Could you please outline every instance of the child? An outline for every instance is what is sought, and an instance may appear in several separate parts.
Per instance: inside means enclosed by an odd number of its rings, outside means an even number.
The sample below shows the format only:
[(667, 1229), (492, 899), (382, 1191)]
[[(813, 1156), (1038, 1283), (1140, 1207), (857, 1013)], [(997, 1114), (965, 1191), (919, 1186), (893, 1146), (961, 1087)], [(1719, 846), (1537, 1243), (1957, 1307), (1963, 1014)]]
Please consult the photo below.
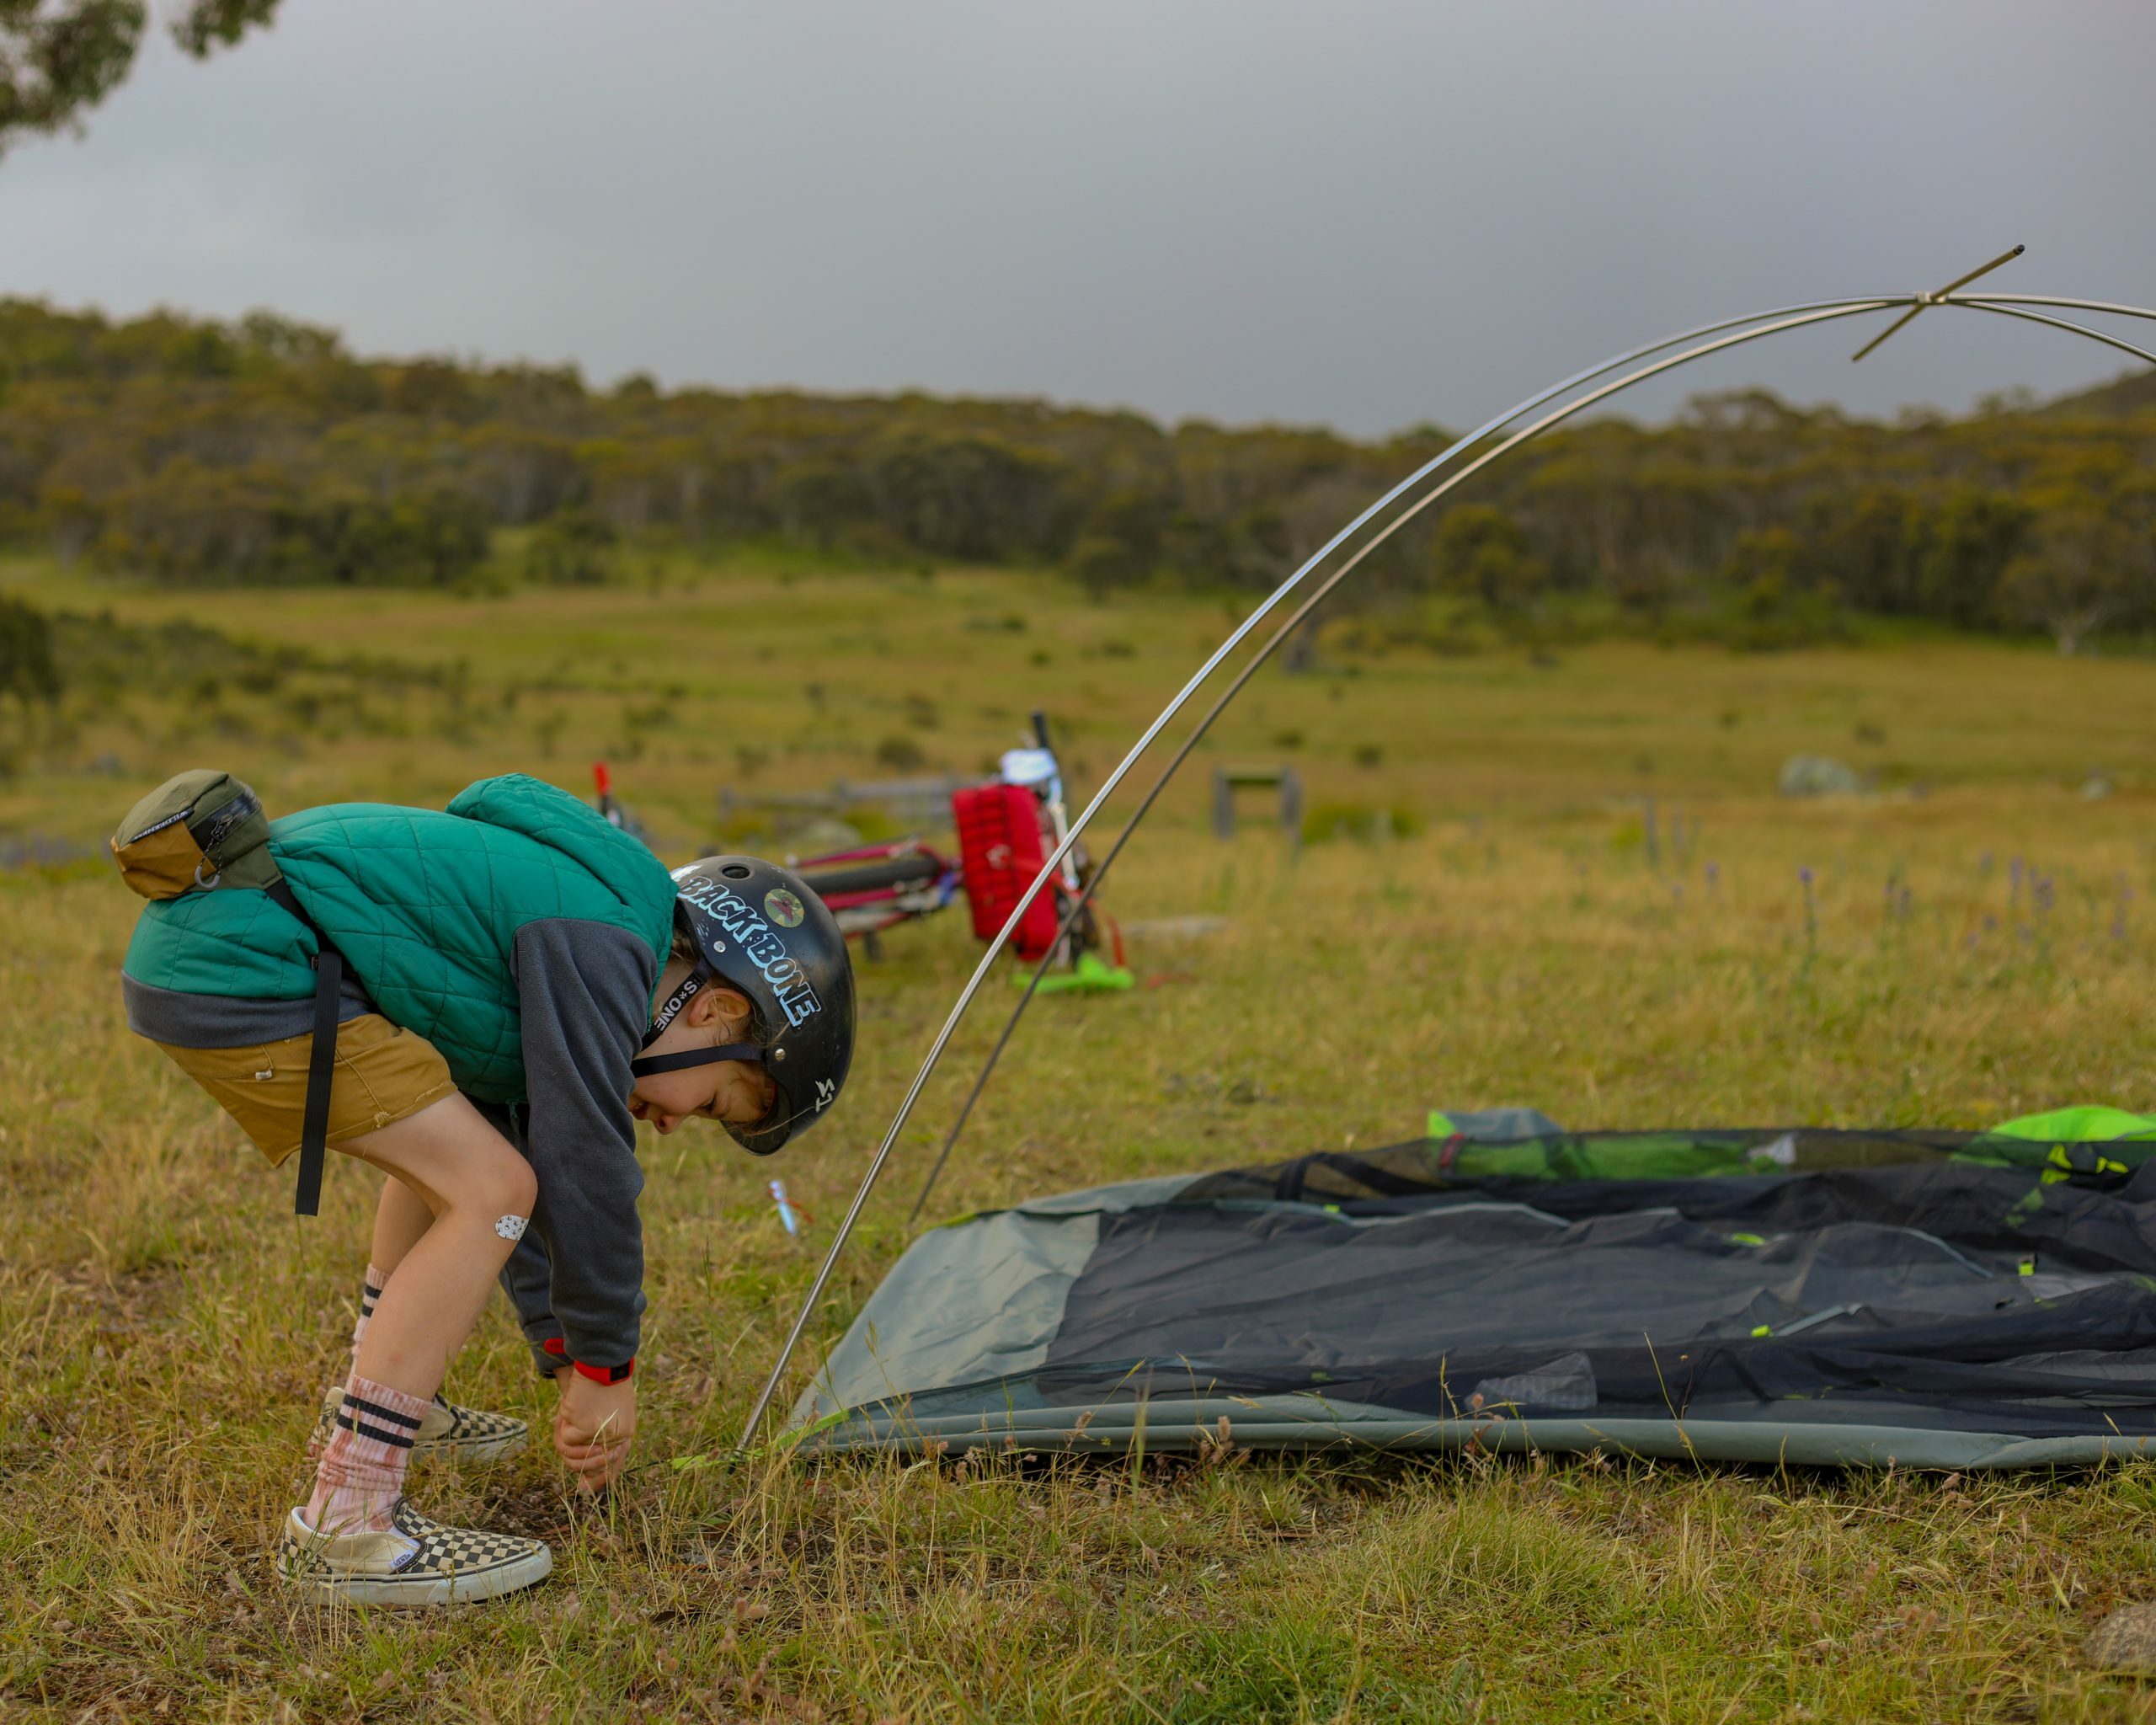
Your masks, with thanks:
[(670, 874), (643, 845), (563, 792), (520, 775), (480, 781), (439, 812), (369, 804), (318, 807), (269, 823), (247, 787), (220, 773), (185, 773), (139, 804), (113, 840), (124, 875), (154, 902), (143, 911), (123, 968), (128, 1019), (232, 1114), (275, 1167), (301, 1151), (301, 1210), (312, 1213), (323, 1143), (384, 1173), (350, 1375), (325, 1410), (313, 1494), (289, 1514), (275, 1551), (280, 1574), (316, 1596), (424, 1605), (490, 1597), (536, 1583), (552, 1567), (542, 1542), (431, 1522), (403, 1499), (406, 1465), (421, 1453), (504, 1455), (524, 1441), (522, 1422), (447, 1403), (438, 1390), (499, 1275), (541, 1367), (560, 1387), (552, 1440), (582, 1490), (599, 1490), (624, 1468), (636, 1423), (633, 1370), (643, 1298), (635, 1121), (668, 1134), (691, 1116), (717, 1119), (750, 1151), (768, 1155), (823, 1115), (845, 1081), (853, 1040), (853, 985), (843, 938), (823, 903), (788, 871), (750, 857), (711, 857)]

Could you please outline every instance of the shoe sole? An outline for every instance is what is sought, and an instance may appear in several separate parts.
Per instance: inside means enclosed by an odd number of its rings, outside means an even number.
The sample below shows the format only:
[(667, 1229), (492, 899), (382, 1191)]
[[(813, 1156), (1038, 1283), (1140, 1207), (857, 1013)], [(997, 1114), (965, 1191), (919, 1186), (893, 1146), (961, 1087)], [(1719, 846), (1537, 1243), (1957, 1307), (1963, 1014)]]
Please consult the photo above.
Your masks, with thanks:
[(423, 1608), (481, 1601), (514, 1593), (537, 1584), (552, 1573), (551, 1551), (543, 1547), (535, 1552), (478, 1568), (449, 1573), (435, 1572), (419, 1577), (349, 1575), (318, 1572), (302, 1576), (280, 1578), (295, 1592), (325, 1602)]

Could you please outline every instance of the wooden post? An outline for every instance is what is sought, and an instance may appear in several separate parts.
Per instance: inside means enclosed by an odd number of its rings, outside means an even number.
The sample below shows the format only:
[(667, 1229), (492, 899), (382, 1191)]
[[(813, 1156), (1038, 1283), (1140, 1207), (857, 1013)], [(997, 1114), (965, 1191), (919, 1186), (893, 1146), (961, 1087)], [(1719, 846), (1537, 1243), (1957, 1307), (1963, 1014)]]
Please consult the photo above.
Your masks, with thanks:
[(1214, 782), (1213, 827), (1215, 836), (1223, 840), (1232, 838), (1235, 830), (1235, 793), (1240, 789), (1272, 789), (1278, 793), (1278, 820), (1282, 829), (1299, 846), (1303, 819), (1304, 793), (1300, 776), (1293, 766), (1222, 766), (1216, 768)]

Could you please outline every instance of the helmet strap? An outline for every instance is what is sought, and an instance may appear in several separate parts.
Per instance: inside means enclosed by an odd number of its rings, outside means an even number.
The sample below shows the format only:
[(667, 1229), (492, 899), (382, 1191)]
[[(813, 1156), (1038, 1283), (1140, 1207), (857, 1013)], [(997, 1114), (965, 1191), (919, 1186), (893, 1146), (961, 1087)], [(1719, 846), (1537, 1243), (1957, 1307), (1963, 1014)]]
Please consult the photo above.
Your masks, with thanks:
[(632, 1060), (630, 1067), (632, 1076), (643, 1077), (700, 1065), (736, 1060), (763, 1064), (766, 1057), (764, 1047), (753, 1044), (730, 1044)]
[(711, 972), (707, 964), (698, 963), (654, 1013), (640, 1044), (640, 1048), (648, 1048), (660, 1037), (696, 993), (700, 992), (711, 979)]

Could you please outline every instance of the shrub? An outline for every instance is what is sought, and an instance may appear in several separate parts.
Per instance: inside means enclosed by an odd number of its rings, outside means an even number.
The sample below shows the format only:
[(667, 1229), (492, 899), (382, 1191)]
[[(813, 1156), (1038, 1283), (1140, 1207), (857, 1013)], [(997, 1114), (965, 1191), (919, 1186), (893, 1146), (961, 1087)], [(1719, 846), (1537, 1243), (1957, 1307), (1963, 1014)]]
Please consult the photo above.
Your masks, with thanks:
[(0, 696), (12, 696), (26, 708), (34, 701), (50, 704), (57, 699), (63, 682), (54, 655), (51, 623), (42, 613), (19, 601), (0, 595)]
[(1378, 805), (1348, 801), (1328, 801), (1313, 804), (1305, 814), (1301, 836), (1307, 844), (1346, 838), (1367, 842), (1386, 839), (1413, 837), (1422, 830), (1422, 823), (1415, 812), (1403, 804)]
[(903, 734), (894, 734), (884, 738), (877, 746), (874, 757), (878, 764), (898, 772), (915, 772), (926, 764), (926, 756), (920, 744), (911, 737)]
[(610, 577), (616, 536), (613, 529), (590, 511), (580, 508), (563, 510), (549, 519), (534, 533), (527, 554), (526, 567), (532, 580), (552, 585), (602, 585)]

